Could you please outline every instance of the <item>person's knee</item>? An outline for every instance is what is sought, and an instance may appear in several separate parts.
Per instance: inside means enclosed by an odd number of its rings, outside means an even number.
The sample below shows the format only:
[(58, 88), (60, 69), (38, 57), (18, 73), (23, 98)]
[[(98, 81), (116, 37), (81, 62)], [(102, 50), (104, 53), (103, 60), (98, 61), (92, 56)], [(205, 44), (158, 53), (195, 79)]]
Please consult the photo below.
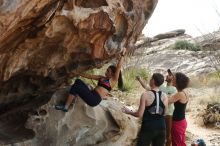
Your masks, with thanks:
[(83, 81), (80, 79), (76, 79), (74, 84), (82, 83)]
[(74, 83), (74, 84), (71, 85), (71, 90), (74, 88), (81, 86), (83, 83), (84, 82), (80, 79), (76, 79)]

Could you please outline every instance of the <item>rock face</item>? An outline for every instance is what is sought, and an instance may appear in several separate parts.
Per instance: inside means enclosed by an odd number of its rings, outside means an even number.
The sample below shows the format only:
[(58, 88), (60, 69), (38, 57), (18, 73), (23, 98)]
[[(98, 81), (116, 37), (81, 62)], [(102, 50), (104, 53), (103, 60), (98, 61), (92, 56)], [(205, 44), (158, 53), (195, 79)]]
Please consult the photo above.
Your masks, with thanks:
[[(131, 50), (138, 37), (151, 15), (157, 3), (157, 0), (64, 0), (5, 0), (0, 0), (0, 88), (0, 141), (18, 141), (35, 137), (33, 131), (24, 128), (25, 121), (29, 118), (28, 113), (38, 107), (47, 103), (56, 89), (64, 84), (68, 78), (75, 75), (70, 73), (75, 70), (82, 71), (100, 66), (114, 58), (125, 46)], [(18, 125), (13, 127), (15, 121), (19, 121)]]
[(176, 37), (182, 35), (186, 34), (185, 33), (185, 30), (183, 29), (177, 29), (179, 30), (175, 30), (161, 34), (159, 34), (153, 37), (153, 41), (155, 41), (168, 38)]
[(78, 97), (75, 104), (71, 106), (70, 110), (66, 113), (54, 109), (52, 105), (62, 102), (68, 94), (68, 92), (64, 90), (60, 90), (55, 93), (49, 103), (41, 107), (32, 113), (25, 126), (35, 131), (35, 137), (31, 140), (19, 143), (16, 145), (36, 146), (45, 145), (58, 146), (62, 145), (75, 146), (86, 146), (90, 145), (101, 146), (131, 146), (133, 141), (136, 137), (138, 127), (137, 123), (133, 118), (122, 113), (121, 110), (122, 105), (117, 102), (112, 100), (102, 101), (100, 106), (93, 108), (88, 106)]
[(173, 72), (182, 72), (186, 73), (191, 76), (203, 75), (209, 73), (210, 73), (219, 69), (220, 65), (219, 61), (220, 61), (219, 57), (220, 52), (219, 48), (215, 45), (218, 41), (216, 40), (212, 45), (218, 48), (218, 49), (209, 48), (208, 50), (204, 49), (201, 50), (203, 51), (194, 52), (196, 51), (184, 50), (178, 50), (174, 49), (174, 44), (178, 41), (182, 40), (181, 41), (185, 40), (194, 43), (204, 44), (206, 44), (205, 43), (204, 39), (203, 41), (197, 38), (193, 38), (186, 34), (182, 34), (184, 35), (177, 35), (176, 37), (170, 38), (163, 38), (159, 40), (155, 41), (154, 38), (142, 38), (137, 42), (136, 46), (141, 47), (137, 49), (136, 54), (140, 56), (137, 57), (137, 56), (133, 59), (133, 63), (130, 63), (131, 66), (139, 64), (139, 65), (149, 69), (153, 72), (158, 72), (165, 73), (166, 75), (166, 71), (169, 67)]

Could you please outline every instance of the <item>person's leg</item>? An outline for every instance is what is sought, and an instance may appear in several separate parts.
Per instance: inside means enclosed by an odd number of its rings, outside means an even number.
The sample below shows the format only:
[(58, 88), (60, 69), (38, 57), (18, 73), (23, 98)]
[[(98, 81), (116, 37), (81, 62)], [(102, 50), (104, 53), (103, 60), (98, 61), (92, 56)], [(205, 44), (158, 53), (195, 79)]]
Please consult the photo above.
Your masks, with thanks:
[(141, 130), (138, 135), (137, 144), (136, 146), (150, 146), (150, 145), (152, 141), (152, 137), (153, 135), (151, 131), (147, 130)]
[(171, 134), (172, 146), (178, 146), (178, 143), (180, 142), (178, 142), (180, 138), (177, 128), (177, 122), (173, 121), (172, 122)]
[(155, 130), (155, 136), (152, 141), (152, 146), (164, 146), (165, 144), (166, 135), (165, 137), (166, 134), (166, 131), (164, 130)]
[(187, 124), (185, 119), (181, 121), (173, 121), (172, 124), (171, 134), (172, 138), (172, 146), (177, 146), (181, 145), (182, 146), (186, 146), (185, 139), (185, 135)]
[(172, 116), (168, 115), (165, 116), (166, 126), (166, 146), (171, 146), (171, 141), (172, 143), (171, 138), (171, 134), (172, 120)]
[(186, 142), (185, 135), (187, 126), (187, 122), (185, 118), (182, 122), (183, 129), (182, 134), (182, 145), (185, 146), (186, 146)]
[(55, 109), (57, 110), (61, 110), (65, 112), (67, 112), (69, 107), (72, 102), (72, 101), (77, 97), (71, 94), (69, 94), (65, 103), (66, 104), (59, 104), (55, 105)]
[(70, 91), (68, 92), (71, 94), (69, 94), (65, 103), (66, 104), (61, 104), (55, 105), (55, 109), (65, 111), (63, 112), (67, 112), (70, 105), (76, 97), (77, 92), (75, 91), (79, 88), (81, 88), (82, 81), (80, 79), (76, 79), (74, 83), (71, 87)]
[(71, 87), (70, 91), (70, 95), (69, 95), (65, 104), (66, 105), (57, 105), (54, 107), (58, 110), (68, 111), (68, 109), (73, 100), (75, 100), (77, 94), (78, 95), (83, 99), (87, 104), (91, 106), (95, 106), (99, 104), (101, 102), (101, 98), (98, 93), (94, 92), (96, 91), (91, 91), (85, 83), (79, 79), (77, 79), (73, 85)]
[(69, 94), (65, 104), (65, 108), (68, 109), (72, 102), (75, 100), (76, 96), (71, 94)]
[(69, 90), (69, 94), (65, 103), (66, 104), (61, 104), (55, 105), (55, 109), (65, 111), (63, 112), (67, 112), (69, 108), (69, 107), (71, 104), (75, 99), (77, 94), (77, 90), (79, 90), (81, 88), (86, 88), (83, 86), (87, 86), (79, 79), (76, 79), (74, 83), (71, 87), (70, 92)]
[(75, 95), (77, 95), (82, 99), (84, 99), (82, 100), (88, 104), (88, 105), (93, 107), (98, 105), (101, 101), (102, 100), (100, 96), (97, 92), (93, 90), (91, 91), (87, 85), (81, 80), (77, 79), (75, 82), (75, 84), (71, 87), (70, 94), (77, 96)]

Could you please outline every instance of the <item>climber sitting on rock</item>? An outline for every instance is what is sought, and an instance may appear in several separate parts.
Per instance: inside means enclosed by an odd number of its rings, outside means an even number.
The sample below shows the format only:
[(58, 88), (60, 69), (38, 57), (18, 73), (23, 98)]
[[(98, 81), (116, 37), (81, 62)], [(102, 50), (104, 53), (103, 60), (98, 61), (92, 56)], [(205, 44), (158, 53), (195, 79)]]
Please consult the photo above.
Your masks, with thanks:
[(108, 67), (108, 68), (105, 73), (105, 76), (97, 75), (77, 74), (85, 78), (97, 80), (99, 82), (98, 83), (94, 90), (90, 90), (86, 84), (81, 80), (80, 79), (76, 79), (74, 84), (71, 87), (70, 92), (69, 90), (69, 95), (67, 99), (65, 104), (63, 104), (55, 105), (55, 109), (65, 111), (63, 112), (67, 112), (70, 105), (75, 99), (77, 95), (85, 101), (88, 105), (93, 107), (98, 105), (102, 100), (103, 99), (105, 99), (108, 94), (116, 84), (118, 81), (118, 87), (121, 88), (122, 88), (123, 84), (121, 72), (121, 68), (124, 54), (125, 54), (126, 49), (124, 49), (120, 55), (119, 58), (117, 66), (112, 65)]

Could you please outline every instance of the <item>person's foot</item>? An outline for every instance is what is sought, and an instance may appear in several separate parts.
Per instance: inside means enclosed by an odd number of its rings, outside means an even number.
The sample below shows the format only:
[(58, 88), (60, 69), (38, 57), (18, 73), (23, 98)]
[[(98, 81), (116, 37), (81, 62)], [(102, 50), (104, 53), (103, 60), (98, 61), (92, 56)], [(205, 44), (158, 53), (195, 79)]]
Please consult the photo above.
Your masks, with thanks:
[(68, 112), (68, 109), (64, 106), (66, 105), (58, 104), (60, 105), (55, 105), (55, 109), (58, 110), (62, 110), (64, 112)]

